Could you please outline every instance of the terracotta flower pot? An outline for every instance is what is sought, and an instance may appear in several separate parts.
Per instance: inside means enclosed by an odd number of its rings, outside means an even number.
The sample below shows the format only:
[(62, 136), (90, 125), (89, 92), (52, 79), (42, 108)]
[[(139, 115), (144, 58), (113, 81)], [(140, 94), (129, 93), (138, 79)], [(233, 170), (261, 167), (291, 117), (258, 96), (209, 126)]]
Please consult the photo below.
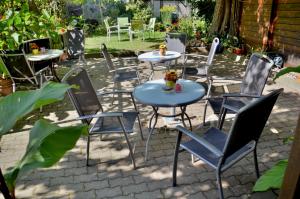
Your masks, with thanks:
[(11, 79), (6, 79), (0, 78), (0, 94), (4, 96), (8, 95), (13, 92), (13, 84)]

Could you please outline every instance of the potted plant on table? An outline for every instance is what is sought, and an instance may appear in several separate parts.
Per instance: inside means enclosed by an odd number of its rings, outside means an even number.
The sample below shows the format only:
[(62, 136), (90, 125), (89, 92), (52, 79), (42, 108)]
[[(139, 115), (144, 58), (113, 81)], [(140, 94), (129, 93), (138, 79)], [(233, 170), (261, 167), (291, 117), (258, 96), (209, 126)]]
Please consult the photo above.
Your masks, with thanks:
[(9, 74), (1, 58), (0, 59), (0, 75), (1, 73), (0, 80), (0, 94), (4, 96), (8, 95), (13, 92), (13, 82), (9, 75), (7, 74)]

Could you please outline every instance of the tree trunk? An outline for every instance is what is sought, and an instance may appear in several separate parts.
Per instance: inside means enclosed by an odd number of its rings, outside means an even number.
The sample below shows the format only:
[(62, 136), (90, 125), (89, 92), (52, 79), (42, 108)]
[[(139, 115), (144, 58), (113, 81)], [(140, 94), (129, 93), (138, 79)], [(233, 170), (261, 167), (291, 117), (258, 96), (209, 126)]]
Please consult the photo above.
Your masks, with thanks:
[(217, 0), (216, 3), (214, 11), (214, 13), (211, 26), (210, 29), (210, 34), (218, 33), (221, 27), (225, 11), (224, 10), (224, 0)]
[(214, 34), (217, 33), (223, 35), (230, 33), (232, 35), (237, 36), (238, 34), (238, 28), (240, 13), (240, 5), (239, 0), (217, 0), (216, 2), (212, 23), (210, 29), (210, 34)]

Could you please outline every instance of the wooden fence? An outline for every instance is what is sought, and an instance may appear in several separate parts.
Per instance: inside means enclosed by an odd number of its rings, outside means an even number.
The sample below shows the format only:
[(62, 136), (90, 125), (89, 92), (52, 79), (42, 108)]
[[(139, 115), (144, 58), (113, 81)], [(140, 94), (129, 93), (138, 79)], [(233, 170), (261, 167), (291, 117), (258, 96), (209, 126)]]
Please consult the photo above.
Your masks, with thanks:
[(270, 50), (282, 52), (283, 54), (287, 55), (290, 64), (300, 64), (300, 0), (244, 0), (242, 3), (242, 11), (239, 29), (240, 31), (240, 36), (249, 44), (258, 48), (267, 48)]

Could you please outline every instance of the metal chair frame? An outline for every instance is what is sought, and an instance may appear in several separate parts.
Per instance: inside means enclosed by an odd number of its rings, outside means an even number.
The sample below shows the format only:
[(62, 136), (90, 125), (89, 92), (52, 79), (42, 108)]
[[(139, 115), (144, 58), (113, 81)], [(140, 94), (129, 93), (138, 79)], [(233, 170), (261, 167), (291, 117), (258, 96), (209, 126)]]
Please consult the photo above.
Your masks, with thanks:
[[(216, 115), (219, 114), (218, 121), (218, 126), (221, 130), (227, 113), (237, 113), (239, 109), (249, 103), (256, 98), (261, 97), (263, 91), (266, 83), (271, 72), (272, 66), (273, 68), (274, 63), (271, 59), (264, 55), (263, 54), (253, 53), (250, 58), (247, 66), (245, 74), (243, 78), (239, 93), (227, 93), (223, 94), (221, 98), (219, 98), (219, 105), (221, 108), (219, 113), (214, 111)], [(213, 101), (218, 101), (218, 97), (213, 97), (211, 98), (207, 98), (207, 101), (212, 105)], [(207, 107), (207, 103), (204, 112), (203, 124), (205, 124), (205, 120)], [(233, 105), (231, 100), (235, 100), (235, 103), (239, 102), (242, 105)]]
[(110, 41), (111, 37), (111, 33), (118, 33), (118, 27), (117, 25), (113, 26), (110, 26), (108, 22), (108, 19), (104, 19), (104, 23), (106, 27), (107, 33), (107, 40)]
[[(92, 110), (88, 109), (88, 114), (86, 113), (88, 108), (84, 109), (80, 103), (80, 98), (79, 100), (73, 92), (77, 90), (73, 88), (68, 90), (68, 94), (73, 104), (79, 115), (78, 120), (80, 120), (84, 123), (90, 126), (87, 143), (87, 150), (86, 165), (89, 166), (89, 155), (90, 141), (90, 137), (94, 135), (99, 135), (116, 133), (120, 133), (124, 135), (129, 151), (129, 152), (134, 169), (136, 168), (136, 166), (132, 148), (127, 134), (133, 133), (133, 129), (126, 129), (125, 121), (128, 114), (132, 114), (136, 115), (135, 121), (138, 120), (139, 127), (141, 139), (144, 140), (142, 132), (141, 122), (139, 117), (139, 113), (134, 99), (132, 93), (133, 92), (125, 91), (107, 92), (96, 94), (86, 70), (80, 67), (76, 67), (78, 68), (74, 68), (67, 73), (62, 80), (62, 82), (67, 83), (73, 83), (72, 78), (76, 78), (81, 74), (84, 78), (83, 80), (81, 76), (80, 83), (89, 88), (83, 92), (93, 99), (90, 100), (95, 102)], [(116, 94), (114, 93), (121, 94), (126, 94), (130, 95), (135, 111), (131, 112), (104, 112), (103, 107), (99, 101), (97, 95), (102, 97), (107, 95)], [(97, 130), (97, 126), (100, 122), (102, 125), (104, 118), (116, 118), (120, 128), (122, 129), (112, 130)], [(92, 120), (96, 118), (98, 120), (92, 125)]]
[[(216, 128), (212, 127), (205, 133), (201, 137), (188, 130), (181, 126), (177, 126), (178, 134), (174, 153), (173, 172), (173, 187), (177, 186), (177, 168), (178, 156), (180, 152), (187, 151), (203, 161), (213, 168), (216, 172), (216, 175), (219, 193), (219, 198), (223, 199), (224, 197), (221, 180), (221, 173), (229, 168), (250, 153), (253, 152), (256, 176), (259, 177), (259, 170), (257, 156), (257, 144), (274, 105), (278, 97), (283, 90), (284, 89), (278, 89), (265, 96), (262, 97), (249, 104), (240, 110), (237, 114), (228, 134)], [(187, 141), (181, 142), (183, 133), (191, 139)]]
[[(53, 79), (53, 75), (46, 75), (47, 71), (49, 73), (51, 73), (51, 70), (49, 66), (44, 68), (37, 71), (34, 70), (27, 59), (25, 53), (23, 53), (7, 54), (3, 52), (0, 54), (0, 58), (2, 61), (13, 82), (13, 91), (17, 90), (16, 89), (15, 79), (16, 80), (22, 81), (25, 80), (38, 87), (42, 87), (40, 86), (45, 82), (44, 80), (49, 81), (47, 80)], [(6, 62), (5, 63), (5, 58), (3, 61), (3, 57), (9, 58), (11, 57), (15, 57), (17, 56), (21, 56), (24, 58), (25, 64), (30, 74), (25, 74), (16, 67), (14, 66), (8, 66)], [(12, 74), (12, 70), (14, 70), (20, 77), (15, 76)]]
[(130, 42), (131, 40), (131, 24), (129, 22), (129, 18), (127, 17), (118, 17), (117, 20), (118, 35), (118, 39), (119, 41), (121, 40), (120, 35), (123, 32), (127, 32), (129, 36)]

